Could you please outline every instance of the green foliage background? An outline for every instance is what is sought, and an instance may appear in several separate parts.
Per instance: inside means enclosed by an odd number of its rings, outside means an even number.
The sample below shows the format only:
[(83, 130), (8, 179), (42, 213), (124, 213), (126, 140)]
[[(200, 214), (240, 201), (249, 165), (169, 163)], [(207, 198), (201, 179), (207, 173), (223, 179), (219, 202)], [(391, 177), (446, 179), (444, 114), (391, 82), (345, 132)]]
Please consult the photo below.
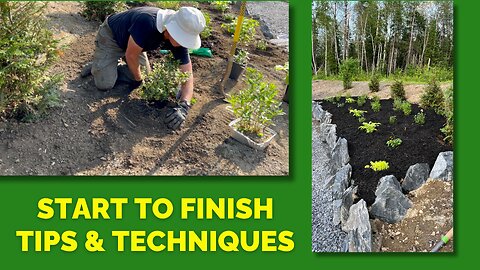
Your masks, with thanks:
[[(284, 269), (296, 268), (317, 269), (356, 269), (360, 268), (377, 269), (443, 269), (470, 268), (476, 264), (478, 256), (478, 225), (475, 221), (477, 210), (475, 199), (480, 188), (477, 169), (479, 145), (471, 142), (476, 142), (478, 117), (476, 110), (480, 96), (477, 86), (479, 54), (477, 42), (473, 40), (477, 31), (477, 20), (480, 1), (455, 0), (456, 57), (455, 74), (455, 119), (456, 123), (455, 154), (455, 254), (316, 254), (311, 252), (311, 84), (310, 60), (311, 53), (305, 46), (310, 43), (311, 15), (311, 2), (302, 0), (290, 0), (290, 64), (292, 68), (290, 84), (290, 176), (282, 177), (0, 177), (0, 204), (2, 208), (0, 227), (0, 249), (2, 269), (136, 269), (140, 267), (163, 269)], [(48, 253), (21, 253), (19, 240), (15, 235), (16, 230), (28, 229), (45, 230), (75, 230), (81, 235), (92, 229), (97, 229), (102, 236), (113, 229), (150, 230), (158, 229), (239, 230), (246, 228), (250, 230), (294, 230), (295, 249), (289, 253), (245, 253), (208, 252), (182, 253), (134, 253), (130, 252), (118, 253), (113, 251), (113, 241), (106, 241), (105, 248), (110, 251), (103, 253), (90, 253), (83, 250), (81, 245), (74, 254), (55, 251)], [(126, 208), (126, 220), (88, 221), (84, 220), (70, 221), (51, 220), (45, 221), (36, 218), (36, 202), (43, 197), (127, 197), (131, 200), (135, 197), (166, 197), (176, 202), (182, 197), (274, 197), (274, 220), (218, 221), (194, 220), (182, 221), (178, 218), (162, 221), (151, 219), (141, 221), (131, 215), (137, 211), (132, 207)], [(179, 217), (179, 213), (174, 211), (174, 217)]]

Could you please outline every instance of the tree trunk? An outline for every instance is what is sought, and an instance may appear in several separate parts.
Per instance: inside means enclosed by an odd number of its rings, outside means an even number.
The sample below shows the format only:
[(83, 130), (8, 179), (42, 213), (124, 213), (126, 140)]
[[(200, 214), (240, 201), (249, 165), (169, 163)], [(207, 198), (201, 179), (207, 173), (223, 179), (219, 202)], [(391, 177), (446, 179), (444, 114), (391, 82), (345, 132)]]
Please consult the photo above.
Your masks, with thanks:
[(334, 37), (335, 56), (337, 62), (337, 66), (341, 65), (340, 64), (340, 59), (338, 53), (337, 33), (337, 23), (336, 18), (337, 6), (337, 2), (334, 2), (333, 19), (334, 25), (333, 29)]
[(348, 1), (344, 1), (344, 41), (343, 56), (343, 60), (347, 59), (349, 55), (348, 56), (349, 48), (349, 18), (348, 5)]
[(407, 68), (410, 63), (412, 50), (413, 36), (414, 30), (415, 16), (415, 12), (413, 12), (412, 18), (411, 29), (409, 45), (407, 57), (405, 67), (406, 70)]
[(325, 36), (324, 34), (325, 38), (325, 51), (324, 64), (324, 68), (325, 76), (328, 76), (328, 66), (327, 68), (328, 64), (328, 39), (327, 30), (325, 30)]
[(423, 45), (422, 52), (420, 60), (420, 66), (423, 67), (424, 63), (424, 59), (425, 55), (426, 47), (428, 43), (428, 37), (429, 39), (428, 30), (428, 23), (427, 26), (425, 28), (424, 40)]

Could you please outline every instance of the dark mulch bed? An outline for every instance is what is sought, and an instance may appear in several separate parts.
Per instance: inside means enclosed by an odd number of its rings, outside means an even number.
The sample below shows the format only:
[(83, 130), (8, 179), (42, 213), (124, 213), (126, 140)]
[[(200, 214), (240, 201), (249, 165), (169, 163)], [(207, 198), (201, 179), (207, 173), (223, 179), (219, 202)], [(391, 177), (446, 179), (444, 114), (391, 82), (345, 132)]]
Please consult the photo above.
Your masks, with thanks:
[[(393, 174), (399, 181), (404, 177), (409, 166), (418, 163), (428, 163), (431, 169), (437, 157), (440, 152), (452, 150), (452, 146), (443, 141), (443, 135), (440, 130), (445, 123), (445, 118), (430, 110), (424, 110), (426, 117), (426, 123), (421, 126), (414, 122), (414, 115), (421, 111), (418, 105), (412, 104), (412, 113), (406, 117), (401, 111), (393, 111), (393, 100), (382, 100), (380, 113), (373, 113), (368, 100), (361, 108), (355, 103), (340, 107), (327, 101), (322, 101), (322, 107), (332, 114), (332, 123), (337, 124), (337, 136), (347, 139), (351, 166), (352, 164), (352, 178), (358, 187), (358, 196), (366, 201), (369, 206), (375, 201), (375, 190), (379, 179), (383, 176)], [(368, 111), (364, 115), (366, 122), (370, 121), (382, 123), (375, 132), (369, 134), (357, 128), (362, 124), (349, 112), (349, 108)], [(379, 172), (363, 168), (372, 161), (379, 161), (384, 160), (388, 162), (390, 167), (388, 170)], [(392, 136), (402, 139), (402, 144), (394, 150), (385, 144)], [(393, 115), (397, 116), (397, 121), (394, 125), (389, 124), (389, 117)], [(340, 103), (344, 102), (343, 98)]]

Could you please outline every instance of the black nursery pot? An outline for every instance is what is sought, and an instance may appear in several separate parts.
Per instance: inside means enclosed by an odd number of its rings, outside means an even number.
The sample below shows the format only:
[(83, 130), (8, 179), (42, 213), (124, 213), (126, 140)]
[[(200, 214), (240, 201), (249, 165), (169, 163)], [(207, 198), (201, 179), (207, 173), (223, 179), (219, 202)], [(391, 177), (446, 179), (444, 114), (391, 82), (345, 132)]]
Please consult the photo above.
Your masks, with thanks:
[(241, 65), (235, 62), (234, 61), (232, 67), (231, 72), (229, 78), (233, 80), (238, 81), (238, 80), (245, 69), (245, 66), (243, 65)]

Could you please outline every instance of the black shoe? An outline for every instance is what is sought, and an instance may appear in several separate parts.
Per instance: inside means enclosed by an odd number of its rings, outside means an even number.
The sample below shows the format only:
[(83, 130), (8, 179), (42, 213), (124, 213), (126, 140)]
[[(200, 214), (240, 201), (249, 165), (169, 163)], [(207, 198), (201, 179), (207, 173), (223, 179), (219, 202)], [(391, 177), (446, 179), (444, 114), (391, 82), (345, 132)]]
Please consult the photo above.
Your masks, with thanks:
[(92, 62), (89, 62), (83, 66), (80, 74), (81, 77), (84, 78), (92, 74), (91, 73), (91, 72), (93, 64)]

